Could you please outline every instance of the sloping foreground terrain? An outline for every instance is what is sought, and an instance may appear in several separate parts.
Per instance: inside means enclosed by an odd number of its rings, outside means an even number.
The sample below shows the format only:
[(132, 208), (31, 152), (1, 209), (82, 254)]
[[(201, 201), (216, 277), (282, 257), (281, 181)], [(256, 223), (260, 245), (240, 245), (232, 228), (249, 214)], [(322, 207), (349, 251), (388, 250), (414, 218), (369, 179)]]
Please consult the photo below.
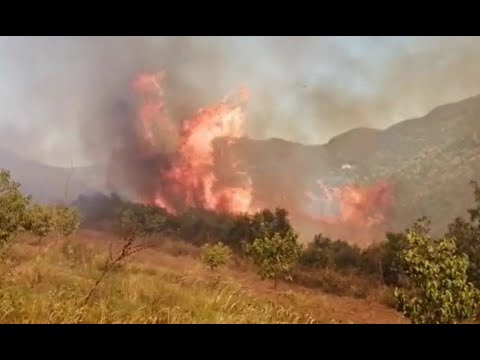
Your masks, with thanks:
[(156, 246), (138, 254), (127, 263), (111, 271), (98, 286), (86, 305), (85, 298), (103, 272), (109, 254), (120, 250), (118, 241), (104, 233), (84, 231), (70, 239), (52, 237), (44, 240), (40, 243), (28, 237), (20, 239), (4, 258), (0, 268), (0, 323), (402, 323), (406, 322), (397, 312), (373, 300), (337, 296), (291, 284), (280, 284), (279, 289), (274, 292), (271, 283), (260, 281), (252, 269), (235, 264), (214, 273), (206, 270), (198, 260), (198, 248), (179, 242), (160, 241)]

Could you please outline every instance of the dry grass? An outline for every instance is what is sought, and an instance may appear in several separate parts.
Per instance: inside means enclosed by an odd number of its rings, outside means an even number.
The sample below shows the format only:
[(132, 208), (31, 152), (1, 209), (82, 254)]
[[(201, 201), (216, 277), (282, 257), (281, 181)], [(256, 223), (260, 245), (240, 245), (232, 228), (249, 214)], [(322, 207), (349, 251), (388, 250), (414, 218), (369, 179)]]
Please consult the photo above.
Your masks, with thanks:
[[(280, 284), (279, 291), (275, 291), (273, 285), (261, 280), (251, 272), (235, 276), (236, 281), (246, 287), (255, 291), (256, 295), (269, 299), (273, 298), (279, 303), (286, 307), (291, 307), (300, 312), (307, 312), (322, 323), (331, 323), (346, 324), (355, 323), (362, 324), (366, 323), (373, 324), (407, 323), (408, 321), (392, 308), (392, 289), (372, 287), (368, 289), (368, 296), (353, 296), (345, 295), (348, 283), (359, 281), (363, 283), (363, 279), (351, 279), (336, 287), (327, 291), (316, 286), (303, 286), (297, 282)], [(341, 278), (345, 275), (336, 273), (327, 275), (331, 284), (335, 278)]]
[(392, 309), (396, 309), (396, 301), (394, 295), (394, 289), (383, 284), (379, 280), (375, 278), (337, 272), (329, 269), (324, 270), (310, 271), (297, 271), (295, 278), (296, 283), (312, 289), (318, 289), (326, 293), (333, 294), (343, 297), (347, 297), (372, 301)]
[(117, 268), (101, 283), (88, 304), (84, 305), (82, 301), (102, 272), (108, 253), (88, 243), (77, 240), (49, 240), (40, 249), (27, 240), (19, 241), (9, 252), (0, 269), (0, 323), (310, 323), (315, 321), (308, 313), (295, 311), (277, 302), (258, 297), (227, 279), (188, 272), (175, 272), (163, 267), (134, 260)]
[(363, 299), (370, 298), (377, 298), (382, 296), (383, 288), (381, 284), (375, 279), (371, 279), (350, 274), (344, 274), (328, 269), (324, 269), (320, 270), (298, 271), (295, 275), (295, 282), (309, 288), (320, 289), (325, 292), (342, 296), (346, 296)]
[(182, 257), (187, 256), (192, 257), (198, 259), (200, 258), (200, 252), (201, 252), (199, 248), (191, 244), (182, 241), (169, 239), (170, 238), (165, 238), (161, 239), (158, 239), (156, 248), (164, 253), (171, 255), (174, 257)]
[[(398, 313), (381, 304), (386, 297), (385, 293), (377, 292), (376, 298), (372, 295), (365, 296), (364, 290), (355, 288), (352, 284), (364, 280), (342, 278), (337, 274), (325, 274), (321, 286), (316, 283), (308, 287), (295, 283), (281, 283), (277, 292), (269, 282), (261, 281), (250, 262), (236, 257), (230, 265), (213, 272), (206, 269), (198, 259), (200, 250), (188, 244), (165, 239), (156, 239), (155, 246), (135, 255), (126, 262), (112, 270), (99, 285), (86, 305), (84, 299), (105, 269), (111, 245), (115, 253), (122, 248), (122, 243), (110, 234), (96, 231), (83, 232), (70, 239), (48, 238), (40, 246), (30, 238), (19, 239), (0, 262), (0, 323), (401, 323), (406, 322)], [(353, 286), (354, 290), (344, 291)]]

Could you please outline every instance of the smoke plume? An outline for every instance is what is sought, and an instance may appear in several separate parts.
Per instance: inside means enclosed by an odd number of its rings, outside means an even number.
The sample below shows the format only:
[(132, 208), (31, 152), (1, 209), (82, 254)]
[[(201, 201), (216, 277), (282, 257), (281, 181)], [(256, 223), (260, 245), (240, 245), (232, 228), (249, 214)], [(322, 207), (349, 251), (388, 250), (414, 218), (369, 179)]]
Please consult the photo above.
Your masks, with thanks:
[[(247, 135), (254, 138), (276, 137), (308, 143), (322, 143), (339, 133), (358, 126), (384, 127), (406, 118), (423, 115), (437, 105), (480, 93), (480, 83), (476, 65), (480, 55), (480, 41), (474, 37), (396, 39), (392, 38), (340, 38), (286, 37), (276, 38), (134, 37), (30, 37), (0, 38), (3, 73), (1, 127), (3, 144), (50, 163), (95, 162), (106, 160), (116, 124), (111, 123), (113, 107), (129, 99), (129, 85), (138, 72), (168, 71), (168, 80), (165, 84), (165, 96), (173, 119), (184, 119), (201, 107), (214, 103), (232, 89), (245, 84), (251, 91), (246, 128)], [(350, 46), (357, 43), (360, 51)]]
[[(0, 38), (0, 70), (4, 74), (1, 88), (0, 139), (3, 146), (40, 161), (53, 164), (99, 164), (107, 170), (111, 188), (143, 200), (174, 208), (198, 205), (199, 200), (211, 208), (227, 207), (225, 197), (235, 198), (239, 208), (244, 209), (249, 186), (248, 174), (238, 181), (243, 157), (222, 159), (222, 146), (213, 153), (203, 148), (203, 153), (213, 157), (214, 163), (200, 166), (185, 155), (193, 139), (189, 131), (204, 111), (226, 111), (208, 121), (210, 130), (217, 120), (225, 124), (225, 114), (238, 108), (221, 100), (231, 97), (240, 86), (246, 86), (250, 94), (248, 103), (242, 105), (242, 136), (260, 139), (273, 137), (310, 144), (321, 143), (344, 131), (361, 126), (382, 128), (410, 117), (421, 116), (437, 105), (480, 93), (480, 75), (475, 67), (480, 57), (480, 41), (476, 38), (341, 38), (285, 37), (279, 38), (131, 37), (19, 38)], [(140, 74), (162, 74), (161, 87), (154, 96), (162, 95), (152, 104), (138, 83)], [(137, 128), (154, 111), (155, 136)], [(234, 130), (222, 128), (218, 136), (236, 137)], [(176, 177), (190, 178), (190, 184), (180, 184)], [(271, 178), (272, 186), (287, 180)], [(187, 197), (178, 205), (179, 193)], [(309, 163), (304, 168), (313, 168), (319, 164)], [(287, 159), (282, 166), (292, 166)], [(295, 165), (302, 161), (294, 157)], [(234, 163), (231, 170), (224, 170)]]

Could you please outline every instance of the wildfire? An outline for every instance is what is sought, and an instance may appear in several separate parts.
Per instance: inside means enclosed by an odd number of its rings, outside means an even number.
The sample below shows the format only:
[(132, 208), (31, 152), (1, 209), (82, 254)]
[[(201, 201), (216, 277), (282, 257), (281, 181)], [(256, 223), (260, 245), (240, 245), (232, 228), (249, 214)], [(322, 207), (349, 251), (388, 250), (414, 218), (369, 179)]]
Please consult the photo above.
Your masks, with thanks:
[(362, 187), (357, 185), (348, 185), (336, 190), (335, 195), (341, 202), (341, 221), (356, 224), (360, 226), (365, 226), (369, 227), (381, 224), (385, 221), (385, 214), (392, 203), (391, 187), (385, 181), (371, 186)]
[[(283, 193), (284, 187), (270, 199), (257, 200), (255, 205), (252, 200), (253, 185), (249, 174), (242, 168), (240, 159), (234, 154), (224, 156), (223, 150), (231, 143), (244, 136), (245, 115), (244, 105), (249, 95), (245, 88), (227, 96), (220, 102), (199, 110), (195, 114), (176, 125), (168, 113), (164, 97), (163, 83), (166, 78), (165, 72), (151, 74), (145, 73), (138, 75), (132, 84), (132, 88), (137, 96), (138, 104), (135, 123), (142, 160), (146, 158), (155, 160), (142, 165), (149, 170), (141, 173), (137, 194), (138, 200), (161, 207), (172, 213), (180, 212), (191, 207), (196, 207), (226, 213), (250, 213), (257, 210), (260, 202), (267, 208), (279, 203), (288, 208), (293, 217), (314, 225), (318, 232), (332, 230), (345, 239), (362, 236), (371, 237), (372, 233), (386, 223), (386, 216), (392, 204), (392, 191), (388, 183), (380, 183), (369, 186), (363, 186), (351, 184), (339, 187), (329, 187), (319, 180), (317, 191), (305, 191), (305, 197), (299, 201), (297, 195)], [(217, 153), (214, 147), (215, 140), (220, 138), (227, 139)], [(302, 207), (306, 201), (311, 205), (311, 209), (307, 211)], [(344, 164), (341, 169), (351, 169), (352, 165)]]
[[(134, 81), (132, 86), (135, 92), (139, 95), (140, 104), (137, 114), (138, 124), (140, 128), (138, 130), (147, 146), (146, 151), (153, 151), (160, 146), (159, 142), (165, 138), (165, 132), (172, 136), (176, 132), (175, 127), (166, 112), (165, 105), (163, 98), (164, 93), (161, 84), (165, 77), (165, 72), (160, 72), (152, 74), (144, 73), (138, 75)], [(162, 137), (160, 133), (164, 133)]]
[(309, 199), (311, 204), (321, 204), (322, 214), (318, 215), (312, 215), (323, 227), (333, 232), (348, 237), (355, 233), (355, 238), (364, 238), (364, 241), (370, 242), (376, 230), (382, 229), (387, 221), (386, 217), (393, 203), (392, 190), (391, 186), (385, 182), (381, 182), (368, 186), (363, 186), (351, 184), (340, 187), (328, 187), (320, 180), (317, 181), (321, 191), (321, 195), (317, 195), (312, 192), (308, 192), (304, 195)]
[[(197, 207), (213, 210), (235, 213), (248, 212), (251, 202), (252, 193), (250, 180), (247, 175), (243, 186), (233, 187), (224, 186), (218, 183), (215, 171), (213, 141), (218, 138), (236, 139), (244, 135), (245, 114), (243, 109), (243, 105), (248, 96), (246, 89), (240, 89), (238, 101), (228, 97), (218, 104), (200, 110), (192, 117), (183, 121), (181, 128), (178, 132), (178, 140), (175, 157), (170, 168), (159, 174), (158, 184), (153, 201), (156, 205), (161, 206), (172, 212), (180, 208)], [(165, 72), (155, 74), (140, 74), (134, 82), (133, 88), (140, 97), (140, 108), (138, 112), (138, 120), (141, 126), (143, 136), (150, 146), (155, 146), (155, 139), (154, 128), (166, 128), (170, 130), (174, 128), (171, 121), (167, 115), (162, 97), (163, 93), (161, 84), (165, 77)]]

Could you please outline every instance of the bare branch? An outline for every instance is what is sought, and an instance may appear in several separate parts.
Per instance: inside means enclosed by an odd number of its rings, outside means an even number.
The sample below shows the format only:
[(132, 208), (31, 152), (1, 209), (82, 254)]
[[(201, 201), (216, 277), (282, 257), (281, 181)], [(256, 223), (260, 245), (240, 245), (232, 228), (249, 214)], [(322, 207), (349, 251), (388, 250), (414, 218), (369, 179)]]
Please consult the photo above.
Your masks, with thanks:
[(117, 265), (129, 257), (147, 248), (149, 246), (141, 243), (139, 244), (134, 244), (136, 238), (133, 234), (129, 234), (125, 239), (124, 245), (118, 255), (114, 259), (112, 249), (112, 244), (110, 244), (109, 251), (109, 256), (107, 260), (103, 271), (101, 275), (97, 280), (88, 294), (84, 300), (83, 305), (85, 306), (88, 302), (96, 289), (100, 284), (109, 272)]

